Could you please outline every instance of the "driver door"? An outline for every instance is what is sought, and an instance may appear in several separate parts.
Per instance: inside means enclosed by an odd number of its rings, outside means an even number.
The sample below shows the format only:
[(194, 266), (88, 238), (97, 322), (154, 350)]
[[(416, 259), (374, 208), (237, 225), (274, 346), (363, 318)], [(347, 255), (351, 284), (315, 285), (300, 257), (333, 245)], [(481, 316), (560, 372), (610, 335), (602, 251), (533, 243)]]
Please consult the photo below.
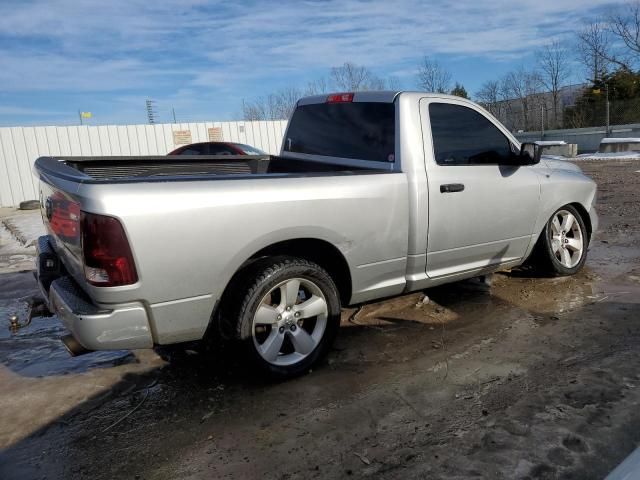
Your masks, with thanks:
[(526, 253), (531, 240), (540, 202), (540, 179), (535, 167), (515, 165), (513, 159), (517, 149), (505, 132), (480, 109), (469, 103), (425, 98), (421, 101), (421, 105), (429, 195), (429, 221), (427, 251), (427, 275), (432, 278), (476, 270), (522, 258)]

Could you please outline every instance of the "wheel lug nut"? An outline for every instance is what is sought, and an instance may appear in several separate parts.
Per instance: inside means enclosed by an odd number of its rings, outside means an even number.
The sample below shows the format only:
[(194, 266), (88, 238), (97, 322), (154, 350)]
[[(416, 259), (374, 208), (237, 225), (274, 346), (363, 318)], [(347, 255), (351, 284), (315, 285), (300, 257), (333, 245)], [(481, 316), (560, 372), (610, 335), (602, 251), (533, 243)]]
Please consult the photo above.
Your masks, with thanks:
[(303, 323), (303, 321), (301, 318), (299, 321), (298, 319), (297, 325), (300, 327), (302, 327)]
[(300, 317), (300, 312), (295, 312), (294, 316), (297, 318)]
[(296, 325), (294, 324), (292, 325), (291, 325), (290, 329), (291, 331), (295, 331), (296, 329)]
[(288, 305), (286, 308), (287, 311), (290, 311), (291, 309), (290, 305), (289, 307)]
[(279, 329), (279, 333), (282, 333), (280, 334), (284, 333), (285, 329), (282, 325)]
[(278, 320), (281, 320), (282, 319), (282, 315), (278, 314), (277, 317)]

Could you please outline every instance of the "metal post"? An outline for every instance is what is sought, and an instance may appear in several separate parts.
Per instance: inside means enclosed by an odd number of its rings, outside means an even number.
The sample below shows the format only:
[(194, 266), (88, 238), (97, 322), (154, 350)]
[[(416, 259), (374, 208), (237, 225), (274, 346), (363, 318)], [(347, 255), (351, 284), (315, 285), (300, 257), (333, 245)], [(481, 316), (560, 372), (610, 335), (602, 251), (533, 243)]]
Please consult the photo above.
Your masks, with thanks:
[(78, 113), (81, 127), (83, 125), (82, 114), (80, 110), (78, 110)]
[(610, 134), (610, 109), (609, 94), (609, 90), (607, 82), (605, 85), (606, 99), (606, 136), (608, 137)]
[(541, 104), (541, 140), (544, 140), (544, 104), (545, 103)]
[(172, 106), (173, 122), (174, 124), (178, 122), (176, 122), (176, 117), (175, 110)]

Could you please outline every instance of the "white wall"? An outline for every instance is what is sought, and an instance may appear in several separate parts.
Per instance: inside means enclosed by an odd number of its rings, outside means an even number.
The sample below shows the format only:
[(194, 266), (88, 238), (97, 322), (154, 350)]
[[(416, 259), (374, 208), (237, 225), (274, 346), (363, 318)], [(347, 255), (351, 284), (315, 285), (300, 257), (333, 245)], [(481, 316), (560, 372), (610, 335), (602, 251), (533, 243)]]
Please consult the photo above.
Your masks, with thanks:
[(221, 128), (223, 141), (246, 143), (272, 154), (278, 154), (286, 126), (287, 121), (241, 121), (239, 122), (215, 122), (139, 125), (20, 127), (0, 127), (0, 206), (17, 206), (21, 201), (38, 199), (37, 178), (32, 174), (33, 161), (42, 156), (164, 155), (178, 146), (173, 143), (173, 131), (182, 130), (190, 130), (193, 143), (209, 140), (208, 128)]

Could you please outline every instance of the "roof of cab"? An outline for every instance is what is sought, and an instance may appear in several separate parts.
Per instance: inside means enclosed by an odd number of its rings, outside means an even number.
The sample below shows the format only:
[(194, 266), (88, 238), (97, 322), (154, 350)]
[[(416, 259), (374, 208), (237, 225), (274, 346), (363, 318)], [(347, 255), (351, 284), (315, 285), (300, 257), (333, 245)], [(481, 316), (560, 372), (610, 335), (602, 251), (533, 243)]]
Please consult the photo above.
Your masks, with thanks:
[[(415, 95), (420, 97), (452, 99), (472, 101), (460, 97), (442, 93), (425, 92), (415, 91), (407, 91), (390, 90), (386, 91), (359, 91), (353, 92), (353, 102), (368, 102), (391, 103), (400, 95)], [(328, 96), (344, 92), (328, 92), (328, 93), (304, 97), (297, 102), (298, 106), (323, 103), (327, 101)]]

